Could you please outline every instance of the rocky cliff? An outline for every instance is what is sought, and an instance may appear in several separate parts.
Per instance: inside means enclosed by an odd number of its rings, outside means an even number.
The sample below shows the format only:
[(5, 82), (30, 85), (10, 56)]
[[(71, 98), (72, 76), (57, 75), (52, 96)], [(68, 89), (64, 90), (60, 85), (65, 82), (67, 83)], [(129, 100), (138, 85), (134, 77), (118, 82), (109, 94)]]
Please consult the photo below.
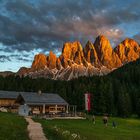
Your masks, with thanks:
[(30, 76), (34, 78), (41, 77), (64, 80), (69, 80), (73, 78), (77, 78), (81, 76), (104, 75), (107, 74), (115, 69), (120, 67), (125, 64), (131, 61), (135, 61), (136, 59), (140, 58), (140, 47), (138, 43), (132, 39), (127, 38), (122, 42), (115, 48), (113, 49), (109, 41), (105, 36), (101, 35), (96, 38), (96, 39), (94, 43), (93, 43), (89, 41), (87, 42), (85, 47), (83, 48), (79, 41), (72, 42), (68, 42), (63, 45), (62, 53), (58, 58), (51, 50), (50, 52), (48, 56), (47, 56), (43, 54), (39, 54), (35, 55), (31, 68), (22, 68), (16, 73), (19, 75)]

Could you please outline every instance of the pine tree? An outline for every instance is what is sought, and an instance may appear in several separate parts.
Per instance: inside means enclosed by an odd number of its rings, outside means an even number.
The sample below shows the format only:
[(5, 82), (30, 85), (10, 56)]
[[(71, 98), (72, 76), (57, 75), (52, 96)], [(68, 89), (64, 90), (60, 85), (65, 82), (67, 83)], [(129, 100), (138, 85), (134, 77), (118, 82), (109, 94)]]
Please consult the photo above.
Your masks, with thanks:
[(136, 112), (140, 118), (140, 98), (137, 99), (136, 108)]
[(118, 115), (124, 117), (126, 117), (130, 116), (131, 112), (131, 102), (130, 97), (125, 88), (126, 87), (121, 86), (123, 87), (120, 87), (120, 90), (118, 98)]

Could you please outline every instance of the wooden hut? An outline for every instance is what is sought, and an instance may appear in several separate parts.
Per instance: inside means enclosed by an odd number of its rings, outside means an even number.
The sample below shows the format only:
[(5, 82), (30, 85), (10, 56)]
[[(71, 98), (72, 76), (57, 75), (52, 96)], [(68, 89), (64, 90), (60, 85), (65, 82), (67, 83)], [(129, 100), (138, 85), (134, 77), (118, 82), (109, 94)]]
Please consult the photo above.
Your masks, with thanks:
[(22, 92), (4, 91), (0, 91), (0, 108), (5, 108), (9, 111), (14, 112), (21, 112), (18, 114), (28, 114), (27, 112), (31, 113), (32, 114), (55, 114), (64, 113), (68, 113), (68, 108), (69, 104), (61, 97), (57, 94), (51, 93), (41, 93), (41, 91), (36, 93), (34, 92)]
[(16, 103), (19, 103), (21, 105), (27, 105), (30, 109), (30, 113), (33, 114), (54, 114), (65, 113), (67, 112), (68, 114), (68, 103), (61, 97), (57, 94), (51, 93), (41, 93), (25, 92), (20, 92), (20, 93), (17, 99)]
[(18, 103), (17, 105), (16, 100), (19, 94), (18, 92), (10, 91), (0, 91), (0, 108), (4, 108), (8, 110), (9, 111), (13, 112), (17, 112), (18, 107)]

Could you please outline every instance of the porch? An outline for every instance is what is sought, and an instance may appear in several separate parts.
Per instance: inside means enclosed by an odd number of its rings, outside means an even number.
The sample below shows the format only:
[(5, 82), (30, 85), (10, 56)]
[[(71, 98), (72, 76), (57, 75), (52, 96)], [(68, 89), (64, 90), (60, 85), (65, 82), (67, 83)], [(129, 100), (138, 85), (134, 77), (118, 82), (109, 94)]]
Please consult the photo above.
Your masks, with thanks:
[(74, 105), (48, 105), (42, 104), (44, 105), (28, 105), (29, 107), (29, 115), (45, 116), (48, 118), (57, 117), (73, 117), (77, 115), (76, 106)]

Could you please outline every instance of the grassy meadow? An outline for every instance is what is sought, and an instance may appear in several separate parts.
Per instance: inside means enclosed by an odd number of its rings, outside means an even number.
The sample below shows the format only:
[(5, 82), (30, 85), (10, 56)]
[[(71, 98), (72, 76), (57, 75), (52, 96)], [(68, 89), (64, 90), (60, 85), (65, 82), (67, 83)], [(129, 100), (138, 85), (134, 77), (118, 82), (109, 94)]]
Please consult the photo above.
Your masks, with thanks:
[[(140, 120), (138, 119), (131, 119), (113, 118), (109, 118), (109, 122), (107, 127), (103, 125), (102, 118), (100, 117), (96, 117), (96, 124), (94, 125), (91, 120), (92, 119), (82, 120), (47, 120), (37, 119), (35, 120), (39, 122), (42, 124), (44, 131), (46, 135), (49, 140), (140, 140)], [(113, 119), (117, 123), (117, 127), (115, 128), (112, 127), (112, 123)]]
[(25, 120), (24, 121), (23, 117), (18, 116), (15, 114), (8, 113), (4, 113), (0, 112), (0, 140), (29, 140), (28, 137), (27, 128), (27, 124)]

